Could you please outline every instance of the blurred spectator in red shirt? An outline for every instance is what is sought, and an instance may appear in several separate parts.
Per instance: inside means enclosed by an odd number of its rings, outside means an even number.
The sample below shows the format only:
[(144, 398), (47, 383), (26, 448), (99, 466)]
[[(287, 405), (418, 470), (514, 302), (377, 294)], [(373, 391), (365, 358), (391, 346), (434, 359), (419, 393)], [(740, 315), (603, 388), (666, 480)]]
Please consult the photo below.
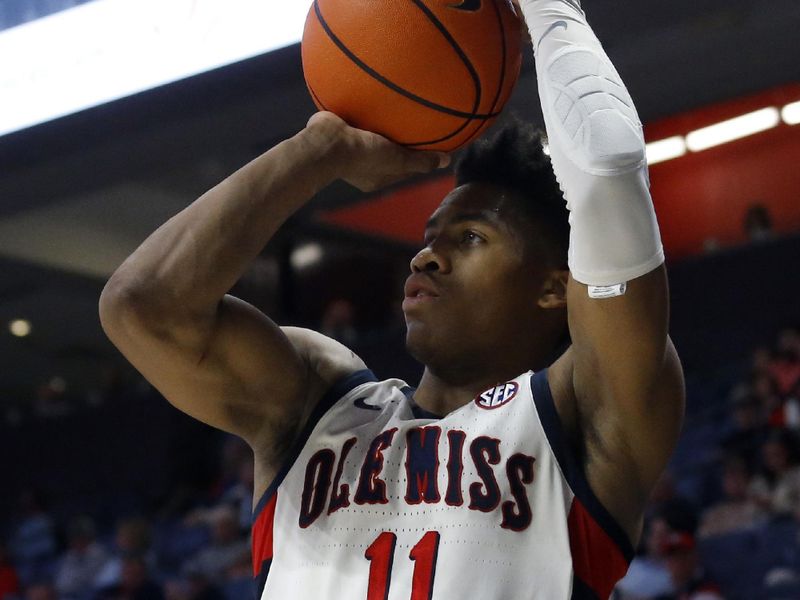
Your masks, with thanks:
[(4, 542), (0, 541), (0, 600), (7, 600), (16, 596), (20, 590), (19, 578), (16, 571), (10, 561), (6, 547)]
[(702, 567), (699, 563), (694, 536), (687, 532), (676, 532), (670, 534), (665, 541), (662, 550), (663, 555), (674, 586), (674, 593), (658, 597), (657, 600), (724, 600), (718, 585), (707, 578)]
[(782, 331), (779, 335), (776, 350), (768, 367), (768, 371), (774, 383), (777, 392), (780, 397), (784, 398), (797, 393), (800, 380), (800, 333), (795, 329), (789, 328)]

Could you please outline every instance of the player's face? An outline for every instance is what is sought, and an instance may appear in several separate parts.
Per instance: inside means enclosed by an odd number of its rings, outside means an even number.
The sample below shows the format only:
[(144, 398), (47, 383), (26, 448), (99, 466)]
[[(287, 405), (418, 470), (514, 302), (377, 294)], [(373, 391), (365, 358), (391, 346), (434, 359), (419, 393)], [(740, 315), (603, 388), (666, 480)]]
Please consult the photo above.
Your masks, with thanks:
[(514, 224), (509, 193), (489, 184), (467, 184), (451, 192), (431, 217), (425, 231), (424, 247), (411, 262), (411, 275), (406, 282), (403, 306), (407, 327), (407, 346), (412, 355), (430, 368), (442, 370), (453, 368), (491, 368), (491, 364), (505, 360), (530, 342), (530, 335), (535, 329), (538, 302), (548, 270), (523, 237), (531, 233)]

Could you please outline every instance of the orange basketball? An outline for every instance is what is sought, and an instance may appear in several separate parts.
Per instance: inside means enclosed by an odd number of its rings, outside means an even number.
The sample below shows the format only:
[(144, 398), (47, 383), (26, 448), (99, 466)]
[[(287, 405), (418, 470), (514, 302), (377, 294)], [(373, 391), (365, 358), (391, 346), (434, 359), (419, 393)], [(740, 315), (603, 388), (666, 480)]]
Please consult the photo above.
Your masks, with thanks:
[(468, 143), (485, 130), (498, 115), (509, 98), (519, 75), (521, 60), (520, 21), (510, 0), (314, 0), (306, 21), (302, 43), (302, 59), (306, 82), (317, 108), (334, 112), (354, 127), (375, 132), (403, 145), (418, 149), (452, 151)]

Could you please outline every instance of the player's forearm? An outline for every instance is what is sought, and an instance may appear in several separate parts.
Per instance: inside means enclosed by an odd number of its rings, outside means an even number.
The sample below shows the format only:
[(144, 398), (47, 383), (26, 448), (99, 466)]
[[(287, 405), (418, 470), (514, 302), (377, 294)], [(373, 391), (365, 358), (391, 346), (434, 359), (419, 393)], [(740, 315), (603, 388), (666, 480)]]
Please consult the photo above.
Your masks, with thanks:
[(577, 0), (521, 0), (522, 8), (533, 40), (540, 98), (549, 140), (553, 167), (567, 201), (572, 229), (569, 253), (569, 263), (574, 279), (595, 286), (609, 286), (624, 283), (651, 271), (663, 262), (663, 252), (650, 194), (642, 129), (634, 104), (623, 82), (588, 24)]
[(117, 270), (107, 286), (107, 290), (117, 290), (131, 302), (156, 313), (163, 310), (179, 310), (195, 315), (214, 312), (218, 302), (231, 288), (287, 218), (336, 177), (335, 155), (332, 151), (333, 140), (317, 130), (306, 130), (278, 145), (237, 171), (157, 229)]

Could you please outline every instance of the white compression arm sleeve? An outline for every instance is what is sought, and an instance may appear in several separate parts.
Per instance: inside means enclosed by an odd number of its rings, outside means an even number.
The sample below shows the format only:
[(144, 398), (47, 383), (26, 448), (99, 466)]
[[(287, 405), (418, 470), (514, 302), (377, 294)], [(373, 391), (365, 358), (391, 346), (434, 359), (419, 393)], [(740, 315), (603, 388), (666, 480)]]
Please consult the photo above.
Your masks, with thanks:
[(554, 171), (564, 194), (570, 214), (569, 266), (574, 279), (589, 286), (612, 286), (624, 283), (651, 271), (665, 260), (649, 189), (649, 181), (642, 128), (632, 100), (620, 77), (588, 23), (578, 0), (521, 0), (521, 5), (533, 39), (539, 90)]

